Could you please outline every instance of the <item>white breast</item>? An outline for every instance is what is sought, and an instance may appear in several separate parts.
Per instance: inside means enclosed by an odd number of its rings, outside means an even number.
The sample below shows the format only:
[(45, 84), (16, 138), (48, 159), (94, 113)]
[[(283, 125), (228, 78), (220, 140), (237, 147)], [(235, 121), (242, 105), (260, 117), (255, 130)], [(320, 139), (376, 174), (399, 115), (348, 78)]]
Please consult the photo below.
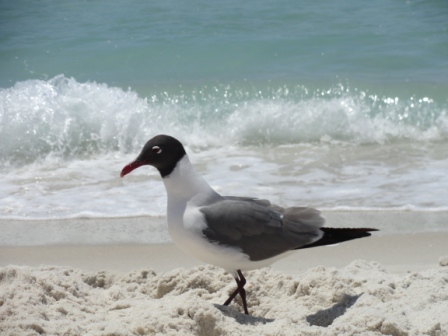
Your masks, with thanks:
[(192, 257), (207, 263), (222, 267), (233, 274), (238, 269), (238, 265), (249, 263), (248, 256), (244, 254), (238, 249), (229, 247), (219, 246), (208, 241), (202, 232), (206, 227), (204, 216), (196, 206), (187, 203), (183, 203), (169, 200), (168, 205), (168, 213), (167, 217), (169, 233), (174, 243), (186, 253)]
[(196, 173), (187, 156), (179, 161), (176, 167), (170, 175), (164, 178), (164, 182), (168, 196), (167, 215), (168, 229), (173, 242), (186, 253), (192, 257), (207, 263), (222, 267), (229, 272), (235, 275), (237, 270), (249, 270), (267, 266), (276, 260), (284, 256), (256, 262), (250, 261), (248, 256), (242, 252), (240, 248), (234, 247), (228, 247), (211, 242), (206, 238), (202, 232), (206, 227), (205, 219), (203, 214), (200, 210), (201, 205), (199, 200), (204, 200), (216, 193), (207, 183), (203, 178)]

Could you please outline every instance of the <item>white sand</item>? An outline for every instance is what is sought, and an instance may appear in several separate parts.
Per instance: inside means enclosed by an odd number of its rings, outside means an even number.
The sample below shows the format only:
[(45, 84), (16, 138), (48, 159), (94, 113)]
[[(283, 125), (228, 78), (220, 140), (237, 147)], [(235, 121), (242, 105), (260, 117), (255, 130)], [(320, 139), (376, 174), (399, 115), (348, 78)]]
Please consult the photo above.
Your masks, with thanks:
[[(235, 286), (233, 279), (221, 269), (210, 266), (196, 266), (197, 262), (185, 256), (174, 245), (100, 245), (88, 246), (68, 245), (52, 246), (0, 247), (0, 335), (185, 335), (448, 335), (448, 233), (379, 236), (349, 242), (333, 247), (325, 247), (299, 251), (268, 268), (246, 273), (249, 310), (253, 317), (243, 315), (239, 299), (228, 307), (221, 306)], [(352, 261), (359, 258), (376, 261)]]
[(299, 251), (267, 268), (246, 273), (249, 310), (253, 317), (243, 315), (239, 298), (228, 307), (221, 306), (235, 286), (234, 280), (221, 269), (202, 265), (184, 255), (173, 244), (157, 245), (119, 244), (111, 245), (82, 245), (0, 246), (0, 335), (10, 336), (35, 335), (205, 335), (430, 335), (448, 335), (448, 232), (400, 235), (380, 235), (332, 246)]
[[(316, 266), (337, 267), (344, 267), (354, 260), (359, 259), (380, 262), (388, 271), (399, 272), (416, 271), (436, 267), (439, 263), (439, 258), (448, 257), (448, 233), (444, 232), (434, 233), (399, 235), (388, 235), (382, 236), (377, 233), (372, 237), (350, 241), (334, 246), (322, 247), (297, 251), (273, 264), (272, 267), (285, 273), (293, 275)], [(178, 267), (189, 268), (200, 265), (198, 261), (187, 256), (173, 244), (156, 244), (152, 245), (134, 244), (115, 244), (113, 245), (58, 245), (36, 246), (0, 246), (0, 266), (17, 265), (38, 266), (43, 264), (50, 265), (68, 266), (92, 271), (105, 270), (116, 272), (128, 272), (142, 268), (150, 268), (158, 272), (166, 272)]]
[(249, 310), (254, 317), (248, 317), (241, 313), (239, 301), (225, 308), (221, 305), (234, 288), (233, 278), (218, 268), (210, 266), (199, 266), (190, 270), (178, 269), (157, 275), (153, 270), (139, 270), (128, 273), (90, 272), (68, 267), (43, 266), (39, 267), (10, 266), (0, 269), (0, 335), (250, 335), (448, 335), (448, 266), (403, 274), (388, 273), (380, 264), (358, 260), (341, 269), (316, 267), (300, 275), (290, 275), (268, 268), (246, 273), (249, 282), (247, 286)]

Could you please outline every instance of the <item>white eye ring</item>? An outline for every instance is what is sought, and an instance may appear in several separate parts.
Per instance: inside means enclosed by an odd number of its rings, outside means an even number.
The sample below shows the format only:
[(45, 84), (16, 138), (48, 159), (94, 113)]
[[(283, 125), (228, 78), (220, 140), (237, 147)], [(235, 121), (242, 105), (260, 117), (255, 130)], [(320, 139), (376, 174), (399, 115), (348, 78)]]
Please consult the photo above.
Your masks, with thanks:
[(154, 146), (153, 148), (152, 146), (152, 151), (156, 154), (160, 154), (162, 151), (162, 149), (158, 146)]

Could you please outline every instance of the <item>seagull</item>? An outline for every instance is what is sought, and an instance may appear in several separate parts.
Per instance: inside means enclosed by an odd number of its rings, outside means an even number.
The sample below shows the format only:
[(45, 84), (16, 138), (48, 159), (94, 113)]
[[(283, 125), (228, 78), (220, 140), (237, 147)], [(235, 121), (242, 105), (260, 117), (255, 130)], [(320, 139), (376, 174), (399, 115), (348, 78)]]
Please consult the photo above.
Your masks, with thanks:
[(273, 204), (268, 200), (249, 197), (221, 196), (196, 172), (181, 142), (171, 136), (162, 134), (154, 137), (146, 143), (137, 158), (122, 169), (120, 176), (123, 177), (140, 166), (147, 165), (155, 167), (161, 175), (167, 194), (167, 221), (169, 233), (174, 243), (187, 254), (203, 262), (221, 267), (234, 277), (237, 287), (223, 305), (228, 306), (237, 295), (241, 296), (244, 312), (248, 315), (245, 286), (246, 280), (242, 272), (265, 267), (285, 256), (287, 252), (294, 250), (334, 244), (349, 240), (370, 236), (370, 232), (378, 230), (370, 228), (329, 228), (323, 227), (325, 221), (318, 210), (308, 207), (290, 207), (284, 208)]

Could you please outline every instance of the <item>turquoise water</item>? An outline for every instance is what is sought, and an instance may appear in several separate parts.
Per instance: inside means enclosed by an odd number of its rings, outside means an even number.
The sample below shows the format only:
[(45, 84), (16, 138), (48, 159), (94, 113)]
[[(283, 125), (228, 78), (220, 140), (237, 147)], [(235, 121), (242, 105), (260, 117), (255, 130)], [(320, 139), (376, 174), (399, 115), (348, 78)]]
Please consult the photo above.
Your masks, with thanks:
[(165, 200), (163, 188), (154, 171), (144, 170), (125, 180), (118, 179), (120, 168), (137, 154), (147, 139), (161, 132), (176, 136), (184, 142), (192, 160), (211, 183), (223, 193), (266, 197), (284, 205), (305, 204), (327, 209), (384, 209), (445, 211), (448, 197), (448, 9), (447, 1), (400, 1), (384, 0), (368, 3), (356, 1), (336, 2), (293, 1), (221, 2), (199, 1), (181, 2), (99, 1), (0, 1), (0, 218), (29, 218), (104, 217), (145, 215), (158, 216), (164, 214)]
[(206, 1), (172, 2), (117, 1), (113, 3), (102, 1), (42, 1), (36, 2), (4, 1), (0, 4), (1, 40), (1, 87), (9, 87), (18, 81), (51, 78), (62, 73), (79, 81), (97, 81), (124, 88), (130, 87), (145, 95), (149, 94), (144, 88), (162, 85), (166, 87), (184, 85), (196, 87), (213, 83), (250, 82), (265, 86), (267, 81), (283, 84), (300, 84), (313, 87), (324, 88), (347, 81), (353, 86), (361, 89), (386, 87), (392, 95), (401, 94), (427, 94), (432, 90), (446, 93), (448, 73), (448, 6), (445, 1), (402, 1), (382, 0), (371, 3), (354, 1), (322, 3), (311, 1), (261, 1), (253, 2), (227, 1), (222, 3)]

